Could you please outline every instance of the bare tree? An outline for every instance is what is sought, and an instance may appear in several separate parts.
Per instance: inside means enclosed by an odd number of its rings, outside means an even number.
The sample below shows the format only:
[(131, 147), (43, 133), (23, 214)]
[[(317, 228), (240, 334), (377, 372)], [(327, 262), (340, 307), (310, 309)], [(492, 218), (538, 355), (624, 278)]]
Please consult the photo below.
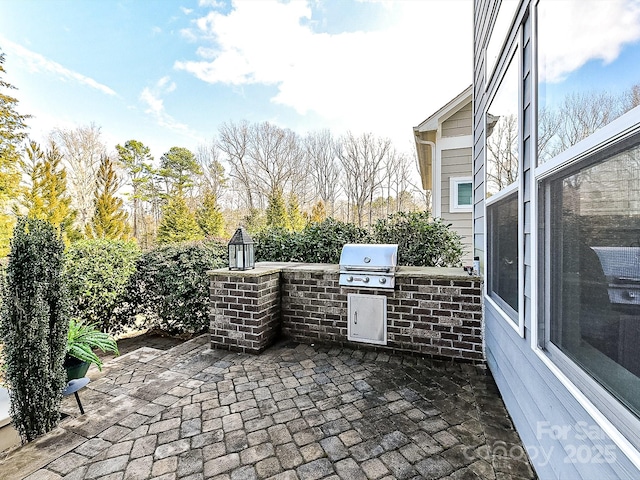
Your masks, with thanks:
[(335, 214), (335, 203), (340, 190), (341, 169), (337, 159), (337, 149), (336, 142), (329, 130), (323, 130), (318, 132), (313, 132), (308, 135), (305, 140), (305, 147), (307, 159), (310, 166), (310, 172), (313, 179), (314, 188), (316, 197), (320, 199), (327, 208), (329, 216), (333, 217)]
[[(306, 169), (304, 161), (304, 152), (298, 135), (288, 129), (283, 129), (268, 122), (252, 125), (248, 151), (252, 161), (254, 183), (257, 190), (261, 195), (263, 199), (271, 197), (280, 189), (285, 193), (289, 192), (294, 185), (294, 180), (304, 180)], [(296, 191), (300, 187), (296, 185)]]
[(623, 95), (623, 113), (628, 111), (640, 105), (640, 84), (637, 84), (633, 86)]
[(220, 199), (227, 182), (223, 165), (220, 160), (221, 152), (216, 142), (213, 140), (206, 144), (199, 145), (196, 152), (196, 159), (200, 167), (202, 172), (197, 181), (198, 195), (203, 196), (207, 191), (214, 195), (216, 199)]
[(559, 151), (551, 153), (554, 155), (574, 145), (607, 124), (620, 115), (621, 111), (619, 99), (606, 92), (588, 92), (586, 93), (572, 93), (566, 96), (559, 110), (562, 121), (556, 137), (558, 141), (556, 147)]
[(96, 181), (97, 172), (101, 161), (102, 156), (106, 155), (106, 147), (101, 138), (101, 129), (93, 123), (73, 129), (65, 129), (55, 128), (51, 134), (51, 140), (57, 144), (63, 155), (66, 164), (68, 176), (68, 183), (72, 198), (72, 208), (78, 212), (76, 219), (78, 227), (83, 231), (93, 215), (93, 197)]
[(354, 210), (354, 215), (357, 219), (358, 226), (362, 226), (366, 205), (372, 203), (374, 194), (380, 183), (380, 177), (379, 172), (392, 144), (389, 139), (375, 137), (369, 132), (356, 137), (349, 131), (341, 140), (338, 151), (338, 156), (345, 171), (344, 186), (350, 205)]
[(487, 168), (486, 172), (487, 180), (487, 191), (491, 194), (496, 193), (512, 183), (516, 181), (518, 173), (518, 124), (516, 115), (508, 115), (497, 117), (488, 114), (489, 120), (487, 128), (486, 152), (487, 158)]
[(411, 175), (417, 173), (413, 171), (412, 164), (409, 156), (404, 153), (399, 153), (395, 152), (392, 158), (393, 158), (390, 183), (390, 188), (395, 195), (396, 201), (396, 212), (403, 211), (405, 210), (405, 205), (409, 193), (410, 187), (412, 186), (410, 181)]
[(553, 155), (552, 150), (553, 140), (559, 130), (561, 121), (561, 117), (558, 113), (544, 107), (539, 109), (538, 114), (538, 158), (540, 163), (543, 163), (550, 159)]
[[(430, 210), (431, 208), (431, 190), (425, 190), (422, 185), (422, 182), (417, 182), (413, 180), (411, 174), (409, 173), (406, 178), (409, 193), (413, 199), (413, 193), (415, 193), (419, 199), (418, 202), (419, 209)], [(411, 158), (407, 158), (407, 162), (411, 165), (407, 167), (409, 171), (413, 170), (417, 172), (420, 172), (419, 160), (416, 152), (414, 149)]]
[(541, 108), (538, 113), (538, 162), (543, 163), (582, 140), (623, 114), (640, 104), (640, 84), (636, 84), (621, 94), (617, 95), (604, 91), (575, 92), (569, 94), (554, 108)]
[(250, 133), (249, 134), (250, 126), (245, 120), (238, 124), (231, 122), (225, 122), (219, 128), (219, 140), (217, 145), (224, 156), (230, 167), (230, 176), (233, 180), (238, 192), (245, 198), (247, 208), (254, 209), (258, 206), (255, 197), (253, 181), (255, 174), (250, 165), (250, 159), (247, 153)]

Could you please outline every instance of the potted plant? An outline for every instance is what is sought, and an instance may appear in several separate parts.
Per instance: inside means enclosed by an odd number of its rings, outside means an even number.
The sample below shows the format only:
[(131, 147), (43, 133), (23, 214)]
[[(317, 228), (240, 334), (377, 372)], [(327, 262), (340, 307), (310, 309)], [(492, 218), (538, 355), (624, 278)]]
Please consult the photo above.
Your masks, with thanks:
[(93, 349), (98, 348), (105, 352), (111, 352), (117, 355), (119, 354), (116, 341), (112, 336), (99, 330), (94, 324), (85, 324), (80, 320), (70, 319), (67, 340), (65, 361), (64, 365), (67, 371), (67, 376), (68, 380), (84, 377), (91, 363), (95, 363), (100, 371), (103, 364), (100, 358), (94, 353)]

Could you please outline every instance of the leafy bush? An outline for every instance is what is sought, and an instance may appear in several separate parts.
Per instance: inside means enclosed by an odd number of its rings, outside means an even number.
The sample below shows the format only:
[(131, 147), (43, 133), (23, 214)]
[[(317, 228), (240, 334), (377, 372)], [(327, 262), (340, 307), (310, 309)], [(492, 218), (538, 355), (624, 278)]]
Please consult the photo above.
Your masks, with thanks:
[(293, 259), (297, 254), (297, 247), (296, 238), (298, 234), (290, 231), (282, 227), (272, 226), (265, 228), (253, 236), (255, 243), (255, 253), (256, 261), (297, 261)]
[(293, 261), (311, 263), (338, 263), (342, 247), (346, 243), (366, 243), (369, 239), (367, 230), (359, 227), (354, 224), (341, 222), (330, 218), (321, 222), (309, 224), (300, 232), (290, 232), (286, 229), (274, 227), (268, 227), (254, 236), (256, 243), (256, 260), (261, 261)]
[(440, 219), (433, 219), (428, 212), (398, 212), (378, 221), (373, 226), (373, 236), (376, 243), (385, 243), (398, 244), (399, 265), (426, 266), (442, 267), (447, 266), (460, 266), (463, 252), (460, 236)]
[(66, 278), (71, 299), (72, 315), (86, 323), (100, 325), (102, 332), (116, 332), (123, 328), (117, 321), (116, 311), (123, 302), (128, 283), (136, 268), (136, 262), (141, 253), (136, 243), (128, 241), (103, 239), (81, 240), (70, 245), (66, 252)]
[(10, 387), (11, 415), (13, 423), (23, 440), (30, 441), (55, 427), (60, 419), (59, 408), (66, 377), (63, 367), (69, 319), (68, 297), (63, 278), (64, 258), (64, 244), (54, 227), (45, 221), (23, 218), (18, 220), (11, 243), (11, 252), (6, 274), (0, 323), (6, 364), (6, 380)]
[(366, 243), (370, 241), (368, 231), (352, 223), (346, 223), (330, 218), (321, 222), (308, 225), (299, 235), (298, 248), (297, 252), (302, 261), (312, 263), (339, 263), (339, 260), (343, 245), (347, 243)]
[(122, 313), (124, 323), (132, 324), (142, 316), (143, 326), (149, 328), (157, 328), (174, 333), (204, 331), (208, 326), (209, 285), (206, 270), (223, 267), (226, 261), (227, 249), (225, 244), (215, 241), (199, 241), (173, 244), (156, 248), (143, 254), (138, 260), (135, 274), (131, 278), (127, 290), (127, 308)]
[(398, 244), (399, 263), (403, 265), (426, 266), (459, 266), (462, 253), (462, 246), (459, 235), (441, 220), (432, 218), (428, 212), (400, 212), (378, 221), (370, 230), (330, 218), (321, 222), (309, 224), (300, 232), (290, 232), (282, 228), (269, 227), (253, 236), (256, 243), (256, 260), (261, 261), (292, 261), (312, 263), (338, 263), (343, 245), (349, 243), (385, 243)]

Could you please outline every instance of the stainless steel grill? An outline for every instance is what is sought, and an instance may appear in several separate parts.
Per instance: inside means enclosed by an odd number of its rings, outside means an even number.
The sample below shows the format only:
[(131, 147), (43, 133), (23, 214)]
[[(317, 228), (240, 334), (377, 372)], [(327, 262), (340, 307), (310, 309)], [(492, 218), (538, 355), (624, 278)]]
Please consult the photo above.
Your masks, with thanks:
[(608, 293), (610, 302), (614, 307), (629, 308), (632, 306), (637, 309), (640, 305), (640, 247), (591, 247), (598, 256), (605, 276), (608, 283)]
[(340, 273), (339, 284), (343, 286), (349, 286), (363, 288), (374, 288), (393, 289), (395, 285), (395, 273), (397, 269), (397, 244), (345, 244), (342, 250), (340, 260)]

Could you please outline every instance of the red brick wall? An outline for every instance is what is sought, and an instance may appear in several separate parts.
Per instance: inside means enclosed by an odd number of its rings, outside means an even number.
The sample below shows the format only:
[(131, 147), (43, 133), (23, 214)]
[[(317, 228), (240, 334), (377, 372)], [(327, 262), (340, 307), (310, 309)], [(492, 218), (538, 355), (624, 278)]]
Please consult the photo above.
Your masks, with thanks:
[[(339, 276), (337, 266), (310, 266), (280, 265), (270, 268), (268, 263), (250, 272), (232, 272), (223, 269), (210, 272), (211, 298), (211, 338), (213, 347), (257, 353), (265, 349), (281, 331), (285, 336), (302, 343), (330, 343), (383, 351), (408, 352), (436, 358), (458, 359), (476, 362), (484, 362), (482, 334), (481, 282), (479, 278), (447, 272), (437, 275), (438, 269), (429, 269), (430, 274), (416, 269), (396, 277), (395, 290), (346, 288), (338, 285)], [(349, 293), (386, 295), (387, 299), (387, 346), (382, 346), (347, 341), (347, 297)]]
[(210, 275), (210, 296), (211, 300), (210, 329), (212, 343), (215, 347), (238, 351), (258, 353), (268, 347), (279, 332), (280, 326), (279, 270), (269, 271), (257, 276), (253, 272), (217, 271)]
[[(432, 357), (453, 358), (479, 362), (484, 360), (482, 338), (481, 282), (476, 278), (457, 277), (452, 279), (419, 277), (396, 277), (396, 288), (392, 291), (339, 287), (337, 273), (322, 273), (304, 272), (284, 269), (282, 273), (282, 330), (285, 335), (302, 343), (328, 342), (343, 345), (347, 344), (380, 350), (391, 350), (401, 352), (410, 352)], [(347, 293), (387, 295), (387, 346), (377, 346), (347, 341)]]

